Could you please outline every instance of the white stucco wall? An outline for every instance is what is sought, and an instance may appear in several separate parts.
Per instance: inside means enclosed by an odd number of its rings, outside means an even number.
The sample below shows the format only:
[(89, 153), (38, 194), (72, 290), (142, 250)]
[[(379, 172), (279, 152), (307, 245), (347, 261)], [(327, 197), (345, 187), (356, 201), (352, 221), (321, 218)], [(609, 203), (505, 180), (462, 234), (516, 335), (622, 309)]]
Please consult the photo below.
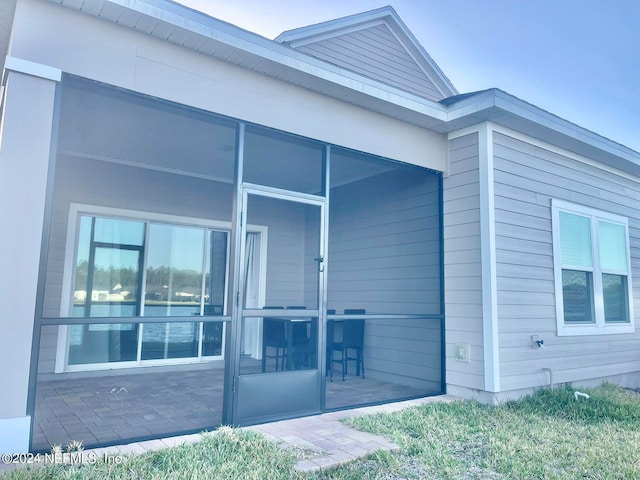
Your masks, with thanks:
[(0, 237), (0, 301), (2, 312), (0, 318), (0, 363), (2, 370), (2, 390), (4, 394), (0, 396), (0, 452), (27, 452), (30, 421), (26, 414), (32, 338), (44, 211), (56, 82), (10, 71), (7, 75), (0, 142), (0, 220), (4, 232)]

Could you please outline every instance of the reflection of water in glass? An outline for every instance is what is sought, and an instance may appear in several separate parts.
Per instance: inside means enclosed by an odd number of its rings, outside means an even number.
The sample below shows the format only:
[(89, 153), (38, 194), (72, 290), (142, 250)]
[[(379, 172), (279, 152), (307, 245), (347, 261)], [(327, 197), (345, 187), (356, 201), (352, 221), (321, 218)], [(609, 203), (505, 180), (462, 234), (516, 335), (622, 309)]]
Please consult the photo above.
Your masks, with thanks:
[[(193, 323), (172, 323), (170, 330), (170, 341), (175, 342), (184, 342), (191, 341), (195, 334)], [(128, 330), (135, 329), (135, 325), (130, 323), (116, 324), (98, 324), (96, 323), (89, 326), (89, 331)], [(190, 305), (188, 306), (172, 306), (173, 316), (192, 316), (200, 313), (200, 305)], [(165, 338), (164, 329), (146, 329), (144, 335), (144, 341), (150, 341), (164, 342)], [(79, 325), (74, 325), (70, 330), (70, 345), (81, 345), (83, 341), (83, 327)], [(109, 317), (112, 306), (108, 305), (92, 305), (92, 311), (95, 317)], [(145, 310), (146, 316), (166, 316), (166, 306), (145, 306)], [(82, 317), (84, 312), (84, 306), (80, 305), (74, 305), (72, 315), (74, 317)]]

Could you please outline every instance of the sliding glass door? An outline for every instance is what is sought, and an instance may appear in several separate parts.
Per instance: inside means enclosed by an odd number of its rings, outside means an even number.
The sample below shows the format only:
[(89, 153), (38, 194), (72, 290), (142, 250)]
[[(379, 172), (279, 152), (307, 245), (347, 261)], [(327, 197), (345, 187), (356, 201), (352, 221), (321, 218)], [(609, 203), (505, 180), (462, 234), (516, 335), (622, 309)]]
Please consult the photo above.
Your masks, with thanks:
[[(132, 366), (146, 364), (181, 363), (222, 357), (224, 349), (224, 323), (197, 321), (200, 316), (221, 316), (225, 314), (228, 261), (229, 232), (201, 226), (80, 214), (79, 221), (72, 312), (75, 317), (151, 317), (156, 319), (153, 323), (91, 324), (69, 327), (66, 369), (78, 370), (89, 366), (93, 369), (108, 365)], [(158, 322), (158, 317), (195, 317), (193, 322)]]

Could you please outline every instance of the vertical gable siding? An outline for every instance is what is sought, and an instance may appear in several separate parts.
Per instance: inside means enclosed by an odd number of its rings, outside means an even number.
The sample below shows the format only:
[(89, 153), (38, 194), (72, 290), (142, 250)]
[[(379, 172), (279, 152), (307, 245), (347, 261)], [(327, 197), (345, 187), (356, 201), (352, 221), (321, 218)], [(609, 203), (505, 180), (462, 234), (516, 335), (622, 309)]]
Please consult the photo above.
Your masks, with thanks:
[[(483, 331), (482, 284), (479, 194), (479, 171), (478, 134), (474, 133), (449, 141), (450, 175), (444, 179), (444, 229), (446, 338), (447, 384), (476, 389), (484, 389)], [(469, 344), (470, 349), (469, 362), (462, 362), (454, 358), (455, 343)]]
[[(494, 136), (494, 162), (497, 277), (500, 342), (501, 382), (503, 391), (547, 384), (550, 378), (541, 368), (553, 368), (555, 381), (563, 382), (617, 375), (640, 370), (640, 334), (627, 334), (557, 337), (556, 328), (551, 221), (551, 198), (561, 199), (627, 217), (629, 222), (635, 318), (640, 320), (640, 182), (595, 167), (496, 132)], [(531, 349), (531, 337), (534, 333), (545, 340), (546, 349)]]
[(297, 47), (297, 50), (355, 72), (415, 94), (422, 96), (431, 100), (438, 101), (444, 97), (437, 88), (389, 29), (386, 25), (379, 25)]

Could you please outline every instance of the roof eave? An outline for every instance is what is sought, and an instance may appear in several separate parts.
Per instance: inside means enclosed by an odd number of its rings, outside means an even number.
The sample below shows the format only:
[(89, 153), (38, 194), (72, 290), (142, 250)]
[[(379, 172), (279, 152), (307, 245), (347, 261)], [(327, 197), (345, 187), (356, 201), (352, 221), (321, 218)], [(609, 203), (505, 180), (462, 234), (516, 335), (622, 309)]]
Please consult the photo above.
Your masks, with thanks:
[[(587, 130), (497, 89), (464, 95), (462, 99), (448, 104), (431, 101), (307, 55), (253, 33), (167, 0), (96, 0), (91, 3), (92, 10), (82, 9), (88, 3), (71, 0), (49, 0), (101, 18), (133, 28), (140, 16), (144, 16), (159, 24), (177, 29), (180, 34), (161, 38), (202, 53), (287, 82), (415, 125), (442, 133), (446, 133), (486, 121), (507, 127), (601, 162), (640, 176), (640, 153)], [(145, 33), (153, 35), (154, 28)], [(125, 17), (129, 24), (122, 23)]]
[[(245, 68), (381, 113), (429, 128), (436, 122), (446, 120), (446, 108), (438, 103), (315, 58), (263, 37), (168, 0), (95, 0), (89, 10), (86, 3), (72, 0), (49, 0), (55, 3), (132, 28), (142, 24), (137, 17), (142, 16), (180, 32), (160, 35), (162, 39)], [(148, 31), (143, 32), (151, 35), (162, 30), (147, 21)], [(122, 18), (127, 18), (128, 25), (123, 23)], [(420, 116), (426, 116), (421, 123)]]
[(448, 106), (447, 131), (455, 131), (473, 122), (488, 121), (546, 142), (569, 151), (586, 157), (640, 177), (640, 153), (600, 135), (577, 125), (498, 89), (491, 89), (467, 96), (462, 100)]

